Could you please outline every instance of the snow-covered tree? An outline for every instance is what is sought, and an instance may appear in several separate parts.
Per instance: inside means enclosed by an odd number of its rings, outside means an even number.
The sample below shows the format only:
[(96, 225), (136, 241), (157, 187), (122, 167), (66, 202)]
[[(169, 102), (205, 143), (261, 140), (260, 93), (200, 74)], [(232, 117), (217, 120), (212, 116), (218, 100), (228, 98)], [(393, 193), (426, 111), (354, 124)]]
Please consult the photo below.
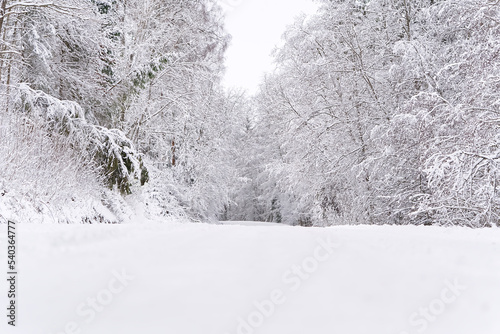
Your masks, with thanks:
[[(175, 211), (174, 206), (181, 207), (185, 213), (199, 219), (215, 218), (228, 200), (227, 195), (231, 169), (225, 169), (230, 156), (232, 136), (231, 127), (235, 120), (235, 115), (220, 86), (223, 56), (228, 40), (222, 26), (221, 10), (213, 0), (177, 1), (91, 0), (87, 1), (65, 0), (53, 3), (39, 1), (18, 2), (0, 1), (1, 14), (0, 77), (3, 113), (19, 113), (44, 125), (47, 132), (56, 136), (65, 136), (71, 148), (83, 158), (94, 162), (105, 184), (125, 194), (138, 190), (135, 184), (142, 185), (149, 179), (163, 191), (162, 197), (174, 196), (170, 207), (162, 213)], [(146, 168), (143, 155), (151, 167), (151, 174)], [(221, 125), (228, 121), (227, 127)]]
[(417, 17), (418, 24), (415, 30), (415, 38), (408, 42), (401, 42), (395, 45), (395, 52), (401, 60), (392, 70), (397, 89), (406, 98), (390, 127), (387, 145), (391, 154), (386, 157), (385, 169), (398, 161), (408, 173), (399, 173), (400, 181), (387, 183), (394, 187), (387, 190), (396, 194), (391, 200), (398, 198), (398, 211), (403, 212), (413, 221), (420, 223), (458, 224), (472, 226), (481, 226), (498, 223), (498, 131), (499, 45), (498, 5), (490, 1), (464, 1), (458, 4), (447, 1), (441, 1), (421, 11)]
[(292, 201), (288, 212), (295, 221), (311, 221), (315, 224), (330, 224), (335, 222), (440, 224), (459, 224), (481, 226), (498, 222), (497, 162), (498, 68), (498, 5), (493, 1), (467, 0), (459, 4), (449, 1), (425, 1), (374, 0), (370, 1), (324, 1), (320, 10), (315, 16), (297, 21), (284, 35), (284, 45), (276, 51), (277, 71), (268, 77), (258, 98), (260, 109), (274, 125), (268, 134), (270, 143), (279, 149), (279, 155), (269, 155), (266, 169), (276, 177), (278, 187)]

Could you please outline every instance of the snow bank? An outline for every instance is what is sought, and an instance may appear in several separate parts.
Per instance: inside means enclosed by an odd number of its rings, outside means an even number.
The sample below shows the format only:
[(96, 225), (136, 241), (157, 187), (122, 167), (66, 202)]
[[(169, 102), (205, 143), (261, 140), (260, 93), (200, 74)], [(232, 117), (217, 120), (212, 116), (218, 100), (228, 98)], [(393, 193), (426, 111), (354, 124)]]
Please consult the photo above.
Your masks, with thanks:
[[(18, 225), (19, 265), (19, 328), (7, 328), (5, 319), (0, 325), (2, 333), (44, 334), (69, 333), (111, 334), (164, 333), (187, 334), (302, 334), (306, 333), (387, 334), (427, 333), (432, 334), (498, 334), (500, 330), (500, 229), (486, 229), (367, 226), (324, 228), (300, 228), (285, 226), (233, 226), (177, 223), (159, 224), (146, 223), (139, 225)], [(0, 244), (5, 245), (6, 225), (0, 226)], [(1, 249), (0, 262), (6, 263), (5, 252)], [(7, 291), (6, 282), (1, 280), (0, 291)], [(6, 296), (1, 292), (0, 303), (5, 306)]]

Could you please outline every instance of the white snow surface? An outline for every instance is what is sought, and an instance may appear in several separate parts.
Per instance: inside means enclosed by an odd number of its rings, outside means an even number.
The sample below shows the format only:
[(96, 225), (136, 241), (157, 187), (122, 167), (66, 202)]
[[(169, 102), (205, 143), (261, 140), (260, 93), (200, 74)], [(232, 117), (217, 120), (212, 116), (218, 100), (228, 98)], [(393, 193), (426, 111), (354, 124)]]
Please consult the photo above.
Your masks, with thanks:
[[(435, 227), (355, 226), (324, 228), (311, 228), (235, 223), (219, 225), (172, 223), (152, 224), (131, 225), (49, 225), (17, 224), (18, 256), (18, 292), (17, 327), (7, 326), (7, 318), (2, 314), (0, 333), (47, 334), (137, 334), (141, 333), (182, 334), (410, 334), (417, 333), (440, 334), (500, 334), (500, 229), (439, 228)], [(0, 262), (6, 273), (6, 224), (0, 226)], [(3, 278), (0, 284), (0, 305), (6, 314), (8, 286)], [(301, 272), (302, 277), (292, 271), (294, 264)], [(94, 298), (96, 309), (89, 306)]]
[(262, 226), (286, 227), (287, 225), (269, 222), (263, 222), (245, 221), (223, 221), (219, 223), (222, 225), (230, 225), (249, 226), (257, 226), (264, 227)]

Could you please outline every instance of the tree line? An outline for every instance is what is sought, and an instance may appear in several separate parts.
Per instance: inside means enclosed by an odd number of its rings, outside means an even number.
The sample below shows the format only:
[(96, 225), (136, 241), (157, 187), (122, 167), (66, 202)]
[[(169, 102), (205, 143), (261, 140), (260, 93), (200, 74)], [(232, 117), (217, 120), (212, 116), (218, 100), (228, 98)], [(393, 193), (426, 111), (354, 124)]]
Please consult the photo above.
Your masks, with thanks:
[(276, 71), (268, 75), (254, 101), (258, 115), (250, 131), (257, 143), (241, 164), (253, 166), (247, 172), (250, 179), (256, 181), (244, 191), (253, 197), (266, 199), (255, 203), (240, 193), (249, 208), (240, 219), (264, 219), (281, 220), (303, 225), (327, 225), (339, 223), (464, 225), (477, 227), (499, 224), (500, 100), (500, 6), (498, 1), (482, 0), (449, 1), (425, 0), (408, 1), (402, 0), (325, 1), (316, 15), (297, 20), (283, 35), (284, 45), (275, 50)]
[[(200, 221), (227, 219), (261, 220), (308, 226), (320, 226), (349, 223), (488, 226), (499, 223), (500, 92), (500, 7), (497, 0), (321, 0), (317, 14), (299, 18), (284, 32), (282, 45), (274, 51), (276, 70), (267, 75), (255, 97), (223, 88), (224, 54), (231, 40), (223, 25), (224, 15), (216, 0), (90, 0), (28, 1), (0, 0), (0, 137), (1, 141), (0, 190), (7, 206), (27, 205), (35, 212), (53, 215), (57, 221), (89, 221), (118, 222), (133, 214), (128, 198), (140, 203), (149, 216), (181, 216)], [(67, 212), (70, 207), (80, 207), (79, 215)]]

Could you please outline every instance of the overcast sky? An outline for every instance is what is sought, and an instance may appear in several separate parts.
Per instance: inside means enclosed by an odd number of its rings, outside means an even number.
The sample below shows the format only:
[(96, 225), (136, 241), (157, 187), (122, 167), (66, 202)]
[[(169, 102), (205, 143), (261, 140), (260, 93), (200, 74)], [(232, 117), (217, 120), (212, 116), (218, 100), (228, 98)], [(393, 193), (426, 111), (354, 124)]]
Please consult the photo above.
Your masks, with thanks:
[(226, 64), (227, 70), (224, 82), (226, 87), (240, 87), (246, 89), (251, 93), (255, 92), (265, 72), (272, 69), (272, 59), (270, 55), (275, 45), (279, 43), (286, 26), (293, 23), (294, 18), (303, 12), (308, 14), (315, 12), (317, 5), (311, 0), (219, 0), (226, 12), (226, 29), (232, 36), (232, 42), (226, 54)]

